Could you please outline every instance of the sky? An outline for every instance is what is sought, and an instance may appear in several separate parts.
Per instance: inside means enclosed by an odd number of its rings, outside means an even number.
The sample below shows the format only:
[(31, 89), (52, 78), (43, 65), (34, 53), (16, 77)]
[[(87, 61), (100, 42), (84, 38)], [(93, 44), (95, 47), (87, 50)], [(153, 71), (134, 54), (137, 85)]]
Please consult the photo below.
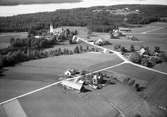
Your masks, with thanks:
[(107, 6), (111, 5), (126, 4), (156, 4), (167, 5), (167, 0), (83, 0), (82, 2), (72, 3), (63, 3), (55, 4), (57, 3), (47, 4), (35, 4), (23, 5), (7, 6), (0, 6), (0, 16), (11, 16), (21, 14), (35, 13), (40, 12), (47, 12), (54, 11), (58, 9), (65, 9), (76, 8), (83, 7), (100, 6), (104, 5)]

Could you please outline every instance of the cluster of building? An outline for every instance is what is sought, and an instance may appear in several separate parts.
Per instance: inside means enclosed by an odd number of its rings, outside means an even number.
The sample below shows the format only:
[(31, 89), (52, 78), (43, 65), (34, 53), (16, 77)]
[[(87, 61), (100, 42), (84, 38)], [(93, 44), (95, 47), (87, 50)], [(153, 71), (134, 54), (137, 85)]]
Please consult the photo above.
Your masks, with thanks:
[[(44, 38), (48, 40), (52, 40), (54, 38), (55, 40), (55, 36), (57, 41), (62, 41), (60, 37), (64, 35), (67, 35), (67, 30), (66, 30), (62, 27), (60, 27), (54, 28), (52, 24), (50, 24), (50, 27), (48, 31), (45, 35), (35, 35), (34, 37), (37, 39)], [(79, 41), (79, 37), (78, 39), (76, 35), (73, 35), (72, 40), (73, 43), (79, 43), (80, 39)]]
[(124, 15), (135, 14), (139, 14), (140, 12), (141, 11), (137, 9), (135, 10), (131, 10), (128, 8), (124, 8), (120, 9), (96, 9), (91, 11), (95, 13), (103, 12), (107, 12), (114, 15)]
[(133, 31), (129, 28), (118, 27), (120, 28), (116, 29), (113, 29), (112, 34), (113, 38), (118, 38), (127, 34), (127, 33), (131, 33)]
[[(99, 89), (105, 86), (105, 84), (107, 80), (106, 78), (108, 77), (104, 74), (100, 72), (96, 73), (94, 73), (87, 75), (89, 74), (84, 75), (80, 75), (80, 71), (79, 73), (76, 69), (70, 69), (64, 72), (65, 77), (66, 75), (67, 80), (63, 80), (61, 83), (63, 86), (69, 89), (72, 89), (77, 91), (80, 92), (84, 91), (85, 89), (88, 90), (92, 90)], [(73, 78), (71, 79), (69, 81), (69, 78)], [(73, 79), (74, 78), (76, 79)]]

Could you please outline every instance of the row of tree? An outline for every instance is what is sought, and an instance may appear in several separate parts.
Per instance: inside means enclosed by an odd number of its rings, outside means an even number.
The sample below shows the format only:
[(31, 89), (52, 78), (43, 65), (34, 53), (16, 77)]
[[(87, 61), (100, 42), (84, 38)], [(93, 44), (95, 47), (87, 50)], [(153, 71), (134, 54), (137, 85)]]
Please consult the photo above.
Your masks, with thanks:
[(8, 66), (13, 66), (18, 63), (31, 60), (36, 59), (45, 58), (50, 56), (54, 56), (67, 55), (77, 54), (90, 51), (99, 51), (96, 48), (88, 46), (86, 47), (84, 47), (80, 45), (81, 46), (77, 46), (72, 50), (70, 50), (66, 48), (60, 49), (62, 48), (54, 49), (56, 50), (51, 50), (47, 51), (39, 49), (35, 49), (25, 48), (13, 50), (8, 52), (9, 53), (4, 54), (0, 54), (0, 68)]
[(56, 44), (57, 44), (57, 40), (55, 38), (48, 40), (44, 38), (37, 39), (33, 37), (29, 37), (31, 38), (20, 39), (20, 38), (13, 39), (15, 38), (11, 38), (10, 42), (10, 46), (14, 48), (23, 48), (23, 47), (35, 49), (41, 49), (50, 47)]

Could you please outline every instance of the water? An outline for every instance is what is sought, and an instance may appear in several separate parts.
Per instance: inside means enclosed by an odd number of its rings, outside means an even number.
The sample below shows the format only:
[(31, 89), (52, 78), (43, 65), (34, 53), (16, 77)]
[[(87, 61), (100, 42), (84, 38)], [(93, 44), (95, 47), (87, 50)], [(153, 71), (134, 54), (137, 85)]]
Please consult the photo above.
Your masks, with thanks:
[(47, 12), (54, 11), (58, 9), (66, 9), (82, 7), (85, 8), (83, 7), (99, 6), (104, 5), (108, 5), (125, 4), (166, 4), (167, 6), (167, 0), (83, 0), (82, 2), (74, 3), (63, 3), (55, 4), (37, 4), (23, 5), (7, 6), (0, 6), (0, 16), (11, 16), (21, 14), (35, 13), (40, 12)]

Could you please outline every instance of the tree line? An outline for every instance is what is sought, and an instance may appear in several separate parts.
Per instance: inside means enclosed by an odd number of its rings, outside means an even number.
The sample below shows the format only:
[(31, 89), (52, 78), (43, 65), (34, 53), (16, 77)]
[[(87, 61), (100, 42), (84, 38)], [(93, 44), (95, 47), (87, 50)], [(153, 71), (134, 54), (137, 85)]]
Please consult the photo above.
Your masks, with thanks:
[(22, 62), (36, 59), (45, 58), (52, 56), (53, 56), (70, 55), (83, 53), (86, 52), (93, 51), (97, 51), (99, 50), (93, 47), (88, 46), (84, 47), (81, 45), (79, 46), (77, 46), (73, 49), (64, 48), (60, 48), (52, 50), (47, 50), (49, 51), (38, 49), (27, 48), (17, 49), (13, 49), (8, 52), (5, 54), (2, 52), (1, 51), (0, 58), (0, 68), (9, 66), (13, 66), (18, 63)]

